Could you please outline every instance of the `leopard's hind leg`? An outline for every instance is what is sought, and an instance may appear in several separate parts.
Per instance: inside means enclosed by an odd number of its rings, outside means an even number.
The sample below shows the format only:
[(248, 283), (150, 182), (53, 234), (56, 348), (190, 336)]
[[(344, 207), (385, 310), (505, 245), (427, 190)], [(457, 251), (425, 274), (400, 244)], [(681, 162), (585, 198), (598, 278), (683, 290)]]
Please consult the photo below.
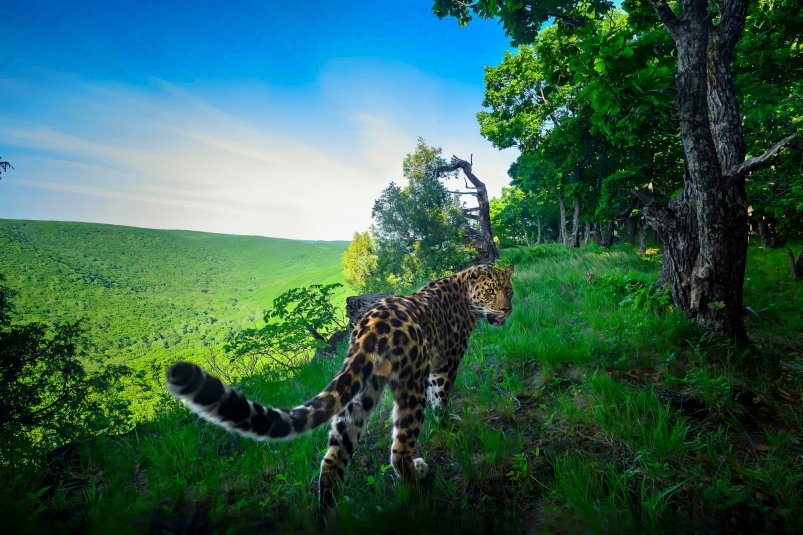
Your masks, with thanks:
[(427, 381), (427, 397), (434, 414), (441, 424), (445, 424), (449, 419), (449, 404), (451, 393), (456, 381), (457, 371), (465, 349), (465, 345), (452, 351), (447, 358), (439, 362), (439, 365), (429, 373)]
[[(421, 458), (413, 458), (414, 449), (421, 432), (426, 400), (424, 378), (411, 373), (408, 378), (400, 378), (400, 382), (395, 384), (391, 383), (395, 401), (393, 412), (393, 439), (391, 453), (391, 463), (398, 476), (407, 481), (414, 481), (424, 478), (427, 474), (427, 463)], [(427, 369), (420, 372), (426, 377)]]
[(378, 403), (386, 381), (383, 377), (373, 376), (367, 381), (362, 391), (339, 413), (332, 419), (328, 440), (328, 448), (322, 462), (319, 480), (319, 494), (320, 506), (322, 510), (333, 510), (335, 506), (335, 491), (343, 482), (346, 468), (352, 456), (363, 429), (370, 415)]

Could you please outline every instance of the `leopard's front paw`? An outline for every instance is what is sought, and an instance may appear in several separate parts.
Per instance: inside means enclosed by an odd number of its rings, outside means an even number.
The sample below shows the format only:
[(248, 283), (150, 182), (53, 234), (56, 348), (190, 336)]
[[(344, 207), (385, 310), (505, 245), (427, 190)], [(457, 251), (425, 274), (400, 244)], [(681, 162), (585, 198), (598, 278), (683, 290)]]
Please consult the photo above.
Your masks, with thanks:
[(423, 479), (427, 476), (428, 472), (428, 466), (424, 459), (419, 457), (414, 459), (414, 464), (418, 480), (419, 479)]

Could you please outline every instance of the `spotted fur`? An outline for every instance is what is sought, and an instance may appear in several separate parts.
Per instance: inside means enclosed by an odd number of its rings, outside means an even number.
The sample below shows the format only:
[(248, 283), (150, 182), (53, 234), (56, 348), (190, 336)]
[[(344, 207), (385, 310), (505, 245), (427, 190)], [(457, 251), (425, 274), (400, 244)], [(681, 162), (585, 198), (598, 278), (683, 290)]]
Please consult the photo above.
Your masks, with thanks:
[(397, 475), (406, 480), (414, 480), (426, 476), (427, 466), (423, 459), (413, 457), (413, 451), (421, 431), (425, 405), (427, 399), (437, 415), (444, 415), (462, 357), (477, 319), (483, 318), (493, 325), (502, 325), (511, 311), (512, 288), (511, 283), (512, 267), (502, 270), (487, 266), (474, 266), (448, 277), (429, 283), (412, 295), (385, 298), (367, 311), (352, 332), (346, 358), (340, 371), (320, 394), (303, 404), (291, 409), (268, 408), (249, 400), (194, 364), (177, 362), (167, 373), (168, 389), (202, 417), (238, 433), (257, 439), (289, 439), (331, 420), (327, 450), (322, 461), (319, 482), (319, 495), (322, 508), (334, 507), (334, 491), (343, 480), (346, 468), (365, 424), (376, 405), (385, 386), (389, 386), (394, 397), (391, 463)]

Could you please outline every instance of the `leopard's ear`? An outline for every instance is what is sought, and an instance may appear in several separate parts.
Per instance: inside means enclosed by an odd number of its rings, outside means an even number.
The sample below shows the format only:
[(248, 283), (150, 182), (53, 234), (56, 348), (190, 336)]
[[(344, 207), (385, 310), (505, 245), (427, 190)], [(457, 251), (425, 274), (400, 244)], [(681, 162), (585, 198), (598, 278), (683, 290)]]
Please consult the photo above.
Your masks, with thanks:
[(478, 279), (481, 273), (483, 265), (476, 265), (469, 268), (468, 273), (468, 280), (470, 281), (474, 281)]
[(514, 271), (514, 267), (513, 265), (509, 265), (508, 267), (503, 270), (505, 274), (510, 275), (512, 275)]

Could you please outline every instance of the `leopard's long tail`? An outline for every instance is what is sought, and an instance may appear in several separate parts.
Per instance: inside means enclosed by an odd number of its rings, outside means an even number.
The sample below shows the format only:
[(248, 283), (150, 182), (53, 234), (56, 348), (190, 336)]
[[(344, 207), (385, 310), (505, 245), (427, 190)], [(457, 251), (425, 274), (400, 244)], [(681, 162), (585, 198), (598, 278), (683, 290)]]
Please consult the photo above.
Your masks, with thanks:
[(203, 418), (242, 435), (259, 440), (276, 440), (289, 439), (313, 429), (328, 421), (345, 407), (363, 388), (373, 374), (386, 374), (389, 370), (390, 361), (385, 360), (382, 366), (375, 365), (379, 356), (356, 352), (348, 356), (341, 370), (329, 384), (315, 397), (303, 404), (291, 409), (269, 408), (249, 400), (195, 364), (184, 362), (173, 364), (167, 372), (167, 385), (170, 392)]

